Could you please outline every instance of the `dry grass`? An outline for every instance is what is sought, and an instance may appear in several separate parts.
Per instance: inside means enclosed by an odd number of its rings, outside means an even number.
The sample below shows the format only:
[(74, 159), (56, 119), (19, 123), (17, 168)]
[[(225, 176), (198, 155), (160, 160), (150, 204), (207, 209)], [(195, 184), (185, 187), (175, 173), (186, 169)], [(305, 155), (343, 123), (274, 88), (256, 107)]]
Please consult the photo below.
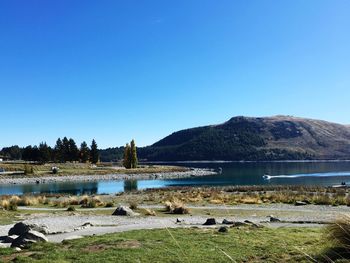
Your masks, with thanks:
[(189, 209), (185, 207), (184, 203), (177, 199), (173, 199), (172, 201), (165, 201), (165, 208), (166, 212), (168, 212), (174, 214), (188, 214), (190, 213)]
[(332, 243), (332, 247), (326, 251), (324, 255), (322, 255), (323, 261), (334, 262), (340, 259), (343, 262), (349, 262), (350, 258), (350, 215), (343, 215), (337, 219), (334, 223), (329, 225), (326, 229), (324, 240), (328, 243)]
[(274, 190), (271, 186), (267, 186), (265, 190), (264, 186), (258, 187), (252, 186), (250, 191), (248, 187), (228, 187), (203, 187), (199, 188), (183, 187), (176, 187), (161, 189), (152, 189), (136, 192), (132, 195), (136, 197), (141, 194), (144, 202), (163, 202), (171, 200), (178, 200), (184, 203), (189, 203), (204, 204), (208, 203), (213, 204), (225, 204), (229, 205), (240, 204), (260, 204), (277, 203), (294, 204), (299, 201), (301, 201), (309, 204), (322, 205), (350, 205), (350, 195), (348, 189), (339, 189), (320, 187), (276, 186)]
[(144, 214), (147, 216), (156, 216), (156, 212), (154, 210), (148, 209), (144, 209)]
[(129, 208), (133, 210), (134, 210), (138, 208), (138, 203), (135, 201), (131, 201), (129, 204)]

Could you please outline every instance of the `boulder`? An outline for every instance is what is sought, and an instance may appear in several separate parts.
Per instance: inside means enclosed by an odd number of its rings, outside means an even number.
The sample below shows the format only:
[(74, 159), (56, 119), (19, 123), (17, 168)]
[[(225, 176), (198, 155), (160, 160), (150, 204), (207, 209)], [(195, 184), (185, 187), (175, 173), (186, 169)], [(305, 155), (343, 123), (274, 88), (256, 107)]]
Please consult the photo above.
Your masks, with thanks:
[(25, 233), (17, 238), (12, 242), (11, 247), (15, 247), (24, 248), (28, 246), (30, 244), (38, 242), (48, 242), (48, 240), (45, 236), (45, 235), (37, 231), (31, 230), (29, 230), (29, 231)]
[(226, 219), (225, 218), (222, 222), (222, 224), (231, 225), (235, 223), (232, 221), (230, 221)]
[(39, 232), (44, 234), (48, 234), (49, 232), (49, 231), (46, 225), (29, 224), (21, 222), (18, 222), (20, 223), (16, 223), (9, 231), (8, 234), (9, 236), (16, 235), (20, 236), (26, 233), (31, 230)]
[(215, 218), (208, 218), (204, 224), (202, 225), (216, 225), (216, 221)]
[(133, 211), (128, 207), (123, 206), (119, 206), (113, 213), (112, 215), (123, 216), (136, 216), (140, 214), (136, 213)]

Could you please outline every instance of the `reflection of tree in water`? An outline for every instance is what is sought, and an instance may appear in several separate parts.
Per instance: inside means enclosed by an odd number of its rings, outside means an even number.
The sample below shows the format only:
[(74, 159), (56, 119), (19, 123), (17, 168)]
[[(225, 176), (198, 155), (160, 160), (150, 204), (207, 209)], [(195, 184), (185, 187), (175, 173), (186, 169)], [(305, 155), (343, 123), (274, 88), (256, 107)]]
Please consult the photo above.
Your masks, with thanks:
[(32, 184), (22, 185), (22, 193), (65, 193), (74, 195), (89, 194), (96, 194), (98, 190), (98, 183), (96, 182), (79, 182), (73, 183), (75, 182), (72, 182), (68, 183), (60, 183), (38, 184)]
[(130, 179), (132, 180), (124, 180), (124, 190), (125, 192), (130, 191), (137, 190), (138, 188), (138, 181), (134, 179)]

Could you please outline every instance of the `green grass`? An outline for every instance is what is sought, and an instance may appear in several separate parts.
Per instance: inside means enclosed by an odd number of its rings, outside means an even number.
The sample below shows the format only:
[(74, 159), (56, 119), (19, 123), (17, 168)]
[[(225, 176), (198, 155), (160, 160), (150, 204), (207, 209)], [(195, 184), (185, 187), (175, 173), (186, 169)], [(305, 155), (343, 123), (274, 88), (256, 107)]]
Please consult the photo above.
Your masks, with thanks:
[(229, 232), (224, 234), (218, 233), (216, 229), (195, 229), (177, 229), (143, 230), (120, 233), (69, 241), (62, 244), (43, 243), (34, 245), (28, 250), (16, 253), (9, 249), (0, 250), (0, 255), (4, 261), (27, 262), (144, 262), (227, 262), (310, 262), (308, 255), (313, 257), (319, 255), (326, 248), (322, 238), (322, 230), (310, 228), (286, 228), (272, 229), (230, 228)]
[[(29, 174), (24, 177), (39, 176), (46, 176), (48, 175), (53, 176), (76, 175), (93, 175), (116, 174), (137, 174), (142, 173), (149, 174), (147, 173), (168, 172), (176, 172), (187, 171), (188, 168), (176, 166), (157, 165), (149, 166), (141, 166), (137, 168), (131, 169), (125, 169), (121, 167), (113, 167), (108, 164), (99, 163), (96, 167), (90, 164), (86, 163), (58, 163), (36, 164), (27, 164), (23, 162), (18, 163), (0, 163), (0, 168), (3, 168), (7, 171), (24, 171), (26, 166), (33, 169), (33, 174)], [(50, 168), (54, 166), (59, 168), (58, 174), (52, 174)]]

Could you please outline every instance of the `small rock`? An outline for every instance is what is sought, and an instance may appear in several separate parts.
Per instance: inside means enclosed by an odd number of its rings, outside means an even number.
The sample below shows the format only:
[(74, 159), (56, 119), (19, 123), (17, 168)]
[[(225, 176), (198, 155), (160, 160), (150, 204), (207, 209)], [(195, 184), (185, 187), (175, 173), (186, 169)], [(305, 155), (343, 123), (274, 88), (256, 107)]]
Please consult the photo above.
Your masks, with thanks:
[(236, 221), (238, 222), (233, 222), (232, 227), (249, 226), (248, 225), (250, 224), (243, 222)]
[(79, 239), (83, 238), (83, 236), (75, 235), (71, 236), (70, 236), (62, 240), (64, 241), (61, 242), (72, 240)]
[(112, 215), (123, 216), (136, 216), (140, 214), (134, 212), (128, 207), (123, 206), (119, 206), (113, 213)]
[(228, 228), (225, 226), (223, 226), (219, 228), (218, 230), (219, 231), (217, 232), (224, 233), (228, 232)]
[(276, 217), (275, 217), (271, 215), (268, 217), (270, 218), (270, 222), (280, 222), (281, 220)]
[(231, 221), (230, 221), (226, 219), (225, 218), (222, 222), (222, 224), (231, 225), (235, 222)]
[(180, 220), (178, 217), (176, 220), (176, 223), (180, 223), (184, 222), (184, 220)]
[(307, 203), (302, 201), (296, 201), (295, 204), (295, 206), (302, 206), (307, 205)]
[(204, 224), (202, 225), (215, 225), (216, 223), (216, 222), (215, 218), (208, 218)]
[(22, 249), (18, 247), (15, 247), (14, 250), (18, 252), (20, 252)]
[(258, 228), (263, 228), (263, 226), (261, 225), (248, 220), (245, 220), (244, 222), (253, 227)]
[(89, 222), (87, 222), (83, 224), (82, 227), (89, 227), (93, 226), (93, 224)]

